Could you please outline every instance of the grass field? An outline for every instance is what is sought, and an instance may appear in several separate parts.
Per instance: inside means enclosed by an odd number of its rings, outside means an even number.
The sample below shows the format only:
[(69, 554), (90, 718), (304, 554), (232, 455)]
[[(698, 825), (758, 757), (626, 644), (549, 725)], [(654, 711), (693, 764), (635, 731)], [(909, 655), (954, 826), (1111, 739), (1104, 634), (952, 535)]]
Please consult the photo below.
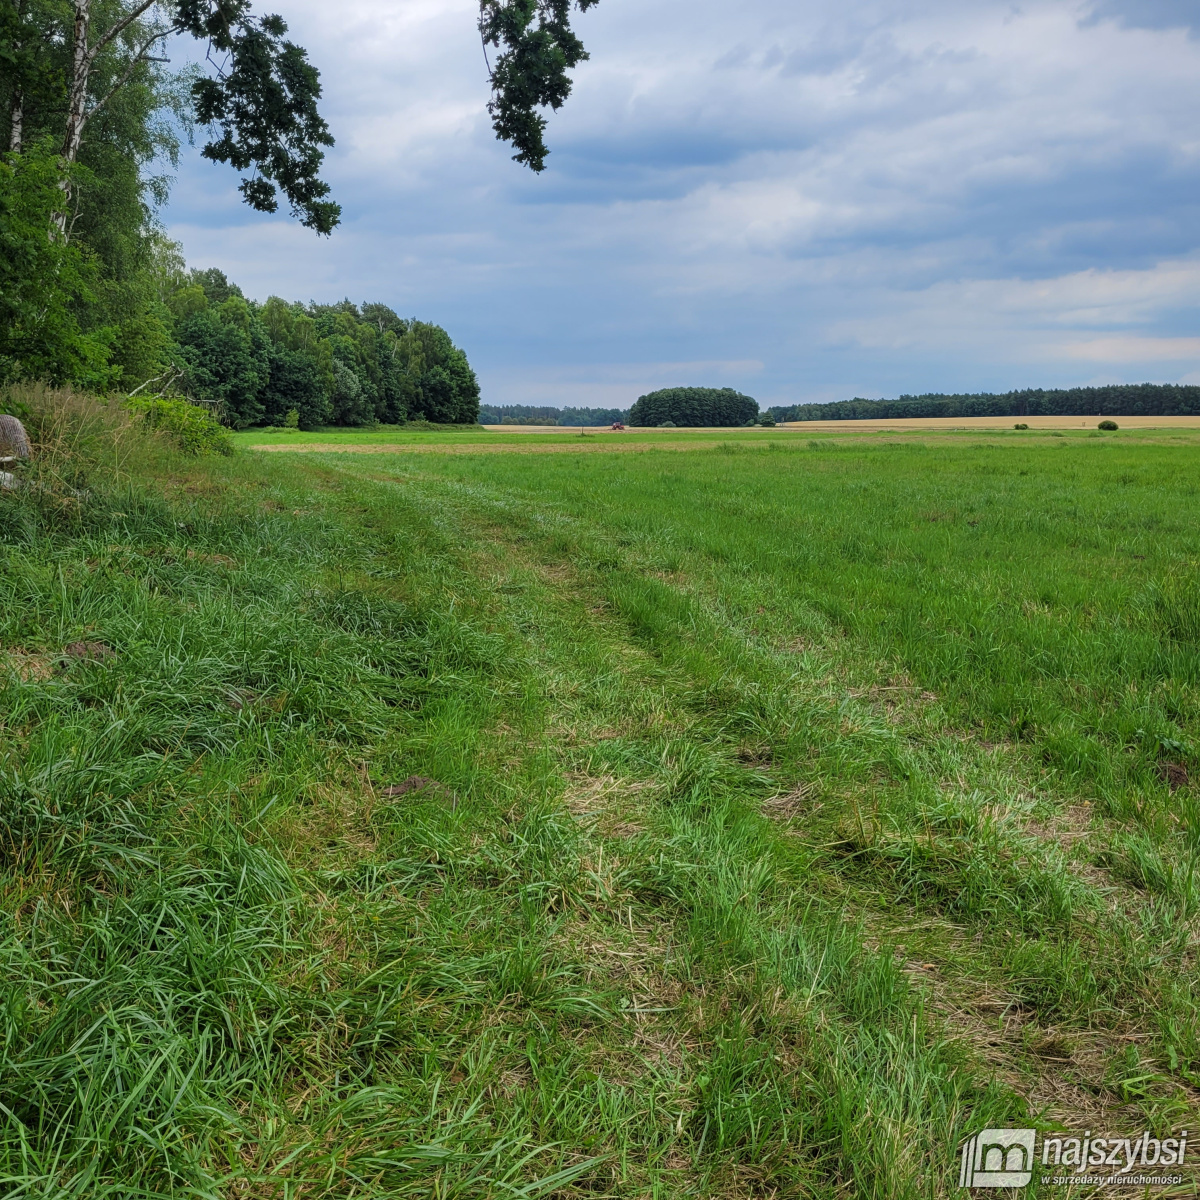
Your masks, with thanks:
[[(230, 460), (182, 461), (109, 417), (72, 407), (41, 419), (37, 485), (0, 494), (0, 672), (4, 1056), (0, 1077), (0, 1193), (25, 1197), (873, 1197), (943, 1197), (958, 1192), (958, 1144), (985, 1126), (1167, 1134), (1200, 1118), (1197, 967), (1200, 737), (1200, 434), (969, 435), (920, 438), (671, 435), (693, 453), (241, 454)], [(1086, 1195), (1034, 1183), (1020, 1195)], [(1190, 1164), (1172, 1195), (1197, 1193)]]
[[(910, 420), (798, 422), (772, 428), (688, 429), (631, 428), (615, 433), (605, 428), (578, 429), (522, 426), (461, 428), (446, 432), (398, 426), (326, 429), (307, 432), (276, 429), (248, 429), (233, 435), (238, 446), (247, 449), (320, 451), (326, 449), (392, 451), (399, 447), (415, 450), (448, 449), (478, 446), (493, 450), (539, 447), (608, 449), (660, 447), (690, 449), (727, 441), (756, 444), (774, 438), (790, 443), (799, 438), (872, 434), (878, 437), (909, 436), (962, 438), (971, 434), (1015, 440), (1062, 433), (1066, 436), (1104, 436), (1096, 430), (1099, 418), (1061, 417), (1027, 417), (1028, 430), (1016, 431), (1012, 418), (919, 418)], [(1195, 436), (1188, 431), (1200, 430), (1200, 417), (1121, 417), (1125, 434), (1136, 430), (1141, 436)]]

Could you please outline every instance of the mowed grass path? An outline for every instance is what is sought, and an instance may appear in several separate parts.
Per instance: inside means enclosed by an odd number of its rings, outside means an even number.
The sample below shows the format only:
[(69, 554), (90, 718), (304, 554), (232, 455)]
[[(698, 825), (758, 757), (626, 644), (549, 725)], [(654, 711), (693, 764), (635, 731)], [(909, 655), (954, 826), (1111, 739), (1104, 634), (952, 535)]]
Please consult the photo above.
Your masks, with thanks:
[(1197, 677), (1200, 648), (1195, 439), (1102, 438), (724, 443), (686, 455), (281, 456), (203, 465), (157, 460), (120, 485), (92, 467), (87, 498), (33, 491), (0, 502), (5, 1055), (0, 1076), (6, 1193), (35, 1196), (943, 1196), (956, 1191), (958, 1141), (985, 1126), (1032, 1123), (1137, 1133), (1186, 1126), (1197, 1114)]

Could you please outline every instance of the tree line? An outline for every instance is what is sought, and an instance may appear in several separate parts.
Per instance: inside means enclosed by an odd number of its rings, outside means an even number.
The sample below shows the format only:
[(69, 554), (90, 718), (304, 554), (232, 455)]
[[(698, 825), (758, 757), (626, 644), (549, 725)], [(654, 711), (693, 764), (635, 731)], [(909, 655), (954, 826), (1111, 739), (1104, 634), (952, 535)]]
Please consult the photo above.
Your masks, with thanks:
[[(34, 68), (0, 74), (11, 149), (0, 155), (0, 384), (36, 380), (108, 393), (185, 396), (234, 427), (291, 421), (302, 427), (425, 419), (441, 423), (475, 423), (480, 389), (464, 354), (437, 325), (402, 318), (382, 304), (301, 305), (274, 297), (261, 305), (249, 300), (219, 271), (191, 271), (156, 219), (156, 205), (166, 200), (169, 180), (152, 172), (167, 168), (179, 150), (177, 134), (160, 118), (179, 98), (180, 80), (155, 63), (142, 63), (137, 74), (89, 116), (87, 135), (71, 159), (63, 152), (60, 80), (39, 84)], [(0, 62), (13, 59), (12, 13), (0, 2)], [(93, 67), (92, 82), (111, 80), (100, 55)], [(110, 4), (92, 10), (110, 20), (121, 7)], [(42, 9), (26, 4), (26, 25)], [(55, 33), (47, 16), (45, 35)]]
[[(303, 304), (272, 297), (263, 304), (250, 300), (219, 269), (188, 271), (178, 247), (153, 228), (105, 243), (114, 254), (108, 263), (81, 240), (58, 242), (45, 238), (45, 223), (61, 202), (54, 162), (28, 153), (0, 164), (0, 179), (17, 185), (0, 191), (0, 369), (0, 383), (35, 379), (105, 392), (186, 396), (235, 429), (271, 423), (309, 429), (328, 424), (353, 426), (421, 420), (450, 424), (475, 424), (478, 418), (479, 385), (465, 354), (438, 325), (401, 317), (382, 303)], [(97, 240), (108, 232), (101, 217)]]
[(894, 400), (871, 400), (860, 398), (829, 403), (775, 406), (768, 411), (779, 421), (814, 421), (940, 417), (1049, 416), (1159, 416), (1200, 414), (1200, 385), (1146, 384), (1058, 389), (1027, 389), (1003, 393), (903, 395)]
[(481, 405), (479, 412), (479, 423), (484, 424), (548, 425), (571, 427), (610, 425), (616, 422), (626, 422), (630, 413), (628, 409), (573, 407), (561, 408), (546, 406), (503, 405)]
[(272, 297), (261, 306), (250, 301), (216, 269), (183, 276), (167, 300), (178, 342), (177, 369), (193, 399), (214, 407), (236, 428), (265, 424), (293, 424), (304, 430), (324, 425), (354, 426), (422, 420), (445, 424), (476, 424), (479, 412), (479, 385), (465, 354), (440, 326), (401, 317), (381, 303), (300, 304)]

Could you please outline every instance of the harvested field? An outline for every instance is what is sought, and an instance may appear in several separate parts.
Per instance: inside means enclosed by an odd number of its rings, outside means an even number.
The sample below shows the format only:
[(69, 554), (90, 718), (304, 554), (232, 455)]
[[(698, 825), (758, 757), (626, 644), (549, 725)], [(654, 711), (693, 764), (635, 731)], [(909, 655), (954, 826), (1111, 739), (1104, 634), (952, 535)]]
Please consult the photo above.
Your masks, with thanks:
[[(774, 429), (882, 432), (892, 430), (1012, 429), (1017, 421), (1027, 423), (1031, 429), (1067, 429), (1094, 428), (1102, 417), (1054, 416), (1000, 417), (975, 417), (821, 421), (779, 423)], [(1115, 418), (1121, 426), (1133, 429), (1168, 428), (1200, 428), (1200, 415), (1155, 417), (1139, 416), (1123, 416)], [(489, 431), (507, 434), (578, 434), (579, 427), (496, 425), (485, 425)], [(609, 426), (585, 427), (588, 433), (608, 432)], [(709, 428), (698, 431), (709, 433), (732, 432), (722, 428)], [(643, 432), (634, 426), (627, 433)]]
[(983, 418), (864, 421), (802, 422), (761, 429), (630, 429), (623, 432), (552, 427), (491, 426), (445, 433), (410, 431), (402, 427), (384, 427), (370, 433), (340, 429), (331, 436), (319, 433), (287, 434), (246, 431), (236, 437), (248, 449), (271, 452), (390, 454), (394, 453), (558, 453), (663, 450), (683, 451), (710, 448), (719, 442), (744, 448), (797, 441), (801, 437), (848, 439), (886, 435), (909, 440), (914, 437), (961, 439), (972, 435), (1016, 441), (1059, 435), (1066, 437), (1140, 437), (1189, 436), (1200, 429), (1200, 417), (1120, 418), (1121, 431), (1103, 435), (1096, 430), (1098, 418), (1044, 418), (1025, 418), (1031, 429), (1017, 432), (1010, 418)]

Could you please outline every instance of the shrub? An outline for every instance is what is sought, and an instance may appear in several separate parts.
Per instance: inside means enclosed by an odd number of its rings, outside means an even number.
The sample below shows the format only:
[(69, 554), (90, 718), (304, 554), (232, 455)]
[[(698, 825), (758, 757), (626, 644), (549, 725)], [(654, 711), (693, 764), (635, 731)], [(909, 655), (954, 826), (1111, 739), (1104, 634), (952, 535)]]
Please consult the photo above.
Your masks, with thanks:
[(130, 412), (141, 415), (148, 425), (169, 435), (183, 452), (199, 456), (218, 454), (227, 456), (233, 454), (233, 444), (226, 429), (202, 408), (183, 399), (158, 397), (146, 398), (137, 397), (127, 401), (126, 406)]
[(1106, 419), (1100, 422), (1097, 429), (1104, 431), (1116, 431), (1120, 428), (1115, 421)]
[(773, 415), (768, 412), (759, 417), (757, 424), (763, 427), (776, 427), (776, 421)]
[(288, 429), (295, 430), (299, 430), (299, 413), (296, 407), (288, 410), (284, 420), (283, 427)]
[(659, 424), (658, 428), (676, 428), (675, 422), (667, 420)]
[(706, 426), (727, 427), (740, 426), (758, 418), (758, 405), (755, 400), (729, 388), (721, 389), (689, 387), (660, 390), (640, 397), (630, 409), (629, 424), (646, 427), (662, 426), (668, 420), (676, 426), (702, 427)]
[(1027, 423), (1020, 422), (1014, 425), (1014, 429), (1019, 430), (1028, 430), (1029, 428)]

